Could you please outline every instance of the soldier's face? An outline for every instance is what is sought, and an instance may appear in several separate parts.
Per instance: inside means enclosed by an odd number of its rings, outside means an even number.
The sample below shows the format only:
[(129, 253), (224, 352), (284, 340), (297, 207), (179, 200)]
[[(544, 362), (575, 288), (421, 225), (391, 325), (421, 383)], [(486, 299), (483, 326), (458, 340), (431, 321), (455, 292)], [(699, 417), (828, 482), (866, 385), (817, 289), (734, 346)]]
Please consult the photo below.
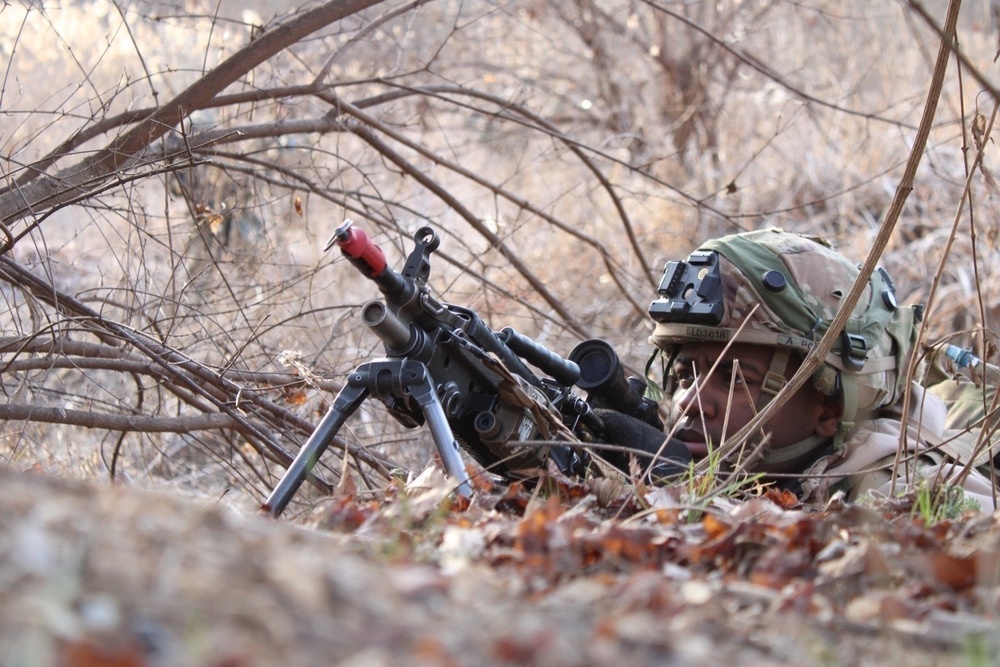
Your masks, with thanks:
[[(685, 443), (695, 459), (705, 458), (710, 448), (718, 447), (750, 421), (756, 414), (762, 384), (770, 362), (772, 348), (747, 344), (733, 344), (727, 351), (724, 343), (688, 343), (681, 346), (671, 371), (676, 384), (670, 407), (673, 436)], [(769, 449), (779, 449), (796, 444), (814, 435), (832, 437), (836, 431), (839, 418), (829, 400), (807, 383), (776, 413), (754, 440), (759, 441), (767, 433)], [(790, 378), (800, 362), (791, 359), (784, 375)]]

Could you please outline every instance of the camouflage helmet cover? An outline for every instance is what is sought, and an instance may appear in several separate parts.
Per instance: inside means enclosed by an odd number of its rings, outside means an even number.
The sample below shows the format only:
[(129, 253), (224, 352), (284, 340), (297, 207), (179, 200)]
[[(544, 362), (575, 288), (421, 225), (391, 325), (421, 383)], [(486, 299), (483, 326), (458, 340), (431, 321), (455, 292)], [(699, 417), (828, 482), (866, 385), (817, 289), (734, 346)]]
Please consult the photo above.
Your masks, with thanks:
[[(807, 352), (824, 335), (859, 274), (859, 268), (819, 238), (772, 229), (730, 235), (704, 243), (686, 262), (668, 262), (659, 290), (662, 297), (651, 304), (649, 313), (658, 322), (650, 341), (662, 349), (691, 341), (742, 342)], [(841, 386), (853, 395), (845, 397), (853, 404), (844, 419), (853, 420), (855, 410), (871, 410), (893, 403), (902, 393), (901, 369), (915, 337), (916, 310), (912, 307), (898, 308), (889, 276), (881, 269), (874, 272), (837, 342), (813, 380), (819, 390), (828, 395)]]

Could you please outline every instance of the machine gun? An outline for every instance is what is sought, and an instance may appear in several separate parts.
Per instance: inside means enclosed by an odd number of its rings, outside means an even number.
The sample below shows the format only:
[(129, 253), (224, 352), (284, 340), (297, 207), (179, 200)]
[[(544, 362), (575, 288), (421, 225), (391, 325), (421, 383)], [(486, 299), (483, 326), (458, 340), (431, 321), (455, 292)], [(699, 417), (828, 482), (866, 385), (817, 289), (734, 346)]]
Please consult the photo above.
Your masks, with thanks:
[[(446, 472), (463, 496), (473, 493), (460, 448), (493, 473), (516, 479), (519, 470), (538, 468), (550, 460), (565, 474), (582, 475), (588, 462), (577, 435), (601, 425), (591, 407), (606, 407), (635, 417), (662, 429), (655, 402), (644, 396), (645, 382), (635, 377), (626, 379), (618, 356), (604, 340), (591, 339), (578, 344), (566, 359), (510, 328), (492, 332), (472, 309), (437, 301), (427, 290), (431, 254), (439, 247), (439, 237), (429, 226), (414, 233), (415, 245), (400, 274), (388, 267), (383, 251), (348, 220), (335, 231), (324, 250), (338, 246), (345, 257), (376, 284), (383, 297), (366, 303), (361, 310), (362, 321), (383, 341), (385, 356), (360, 364), (350, 375), (327, 412), (261, 508), (277, 518), (348, 418), (370, 396), (381, 400), (391, 415), (409, 429), (427, 425)], [(590, 393), (585, 401), (573, 391), (574, 386)]]

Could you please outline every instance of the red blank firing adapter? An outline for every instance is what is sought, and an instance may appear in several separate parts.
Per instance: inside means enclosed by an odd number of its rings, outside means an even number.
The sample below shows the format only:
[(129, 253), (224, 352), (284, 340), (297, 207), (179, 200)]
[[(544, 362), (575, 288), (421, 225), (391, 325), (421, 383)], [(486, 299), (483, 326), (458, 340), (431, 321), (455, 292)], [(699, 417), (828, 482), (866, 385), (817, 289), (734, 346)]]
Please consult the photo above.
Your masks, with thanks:
[[(351, 220), (346, 220), (334, 233), (331, 241), (339, 247), (346, 256), (368, 269), (372, 277), (377, 277), (386, 269), (387, 263), (383, 252), (362, 229), (353, 227)], [(333, 244), (328, 243), (327, 247)]]

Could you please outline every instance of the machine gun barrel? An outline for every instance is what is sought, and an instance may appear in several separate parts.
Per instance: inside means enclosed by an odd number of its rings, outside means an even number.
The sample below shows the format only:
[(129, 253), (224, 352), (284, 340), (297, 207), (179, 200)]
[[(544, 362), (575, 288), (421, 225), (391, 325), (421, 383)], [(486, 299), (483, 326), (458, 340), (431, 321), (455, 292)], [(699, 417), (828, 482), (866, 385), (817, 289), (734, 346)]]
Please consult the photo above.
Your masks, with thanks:
[(376, 334), (390, 349), (404, 351), (412, 345), (413, 333), (410, 327), (404, 323), (387, 308), (383, 302), (376, 300), (366, 303), (361, 312), (363, 322), (376, 333)]
[(401, 320), (380, 300), (373, 300), (364, 305), (361, 312), (362, 320), (386, 345), (391, 350), (405, 352), (413, 345), (415, 334), (412, 328)]

